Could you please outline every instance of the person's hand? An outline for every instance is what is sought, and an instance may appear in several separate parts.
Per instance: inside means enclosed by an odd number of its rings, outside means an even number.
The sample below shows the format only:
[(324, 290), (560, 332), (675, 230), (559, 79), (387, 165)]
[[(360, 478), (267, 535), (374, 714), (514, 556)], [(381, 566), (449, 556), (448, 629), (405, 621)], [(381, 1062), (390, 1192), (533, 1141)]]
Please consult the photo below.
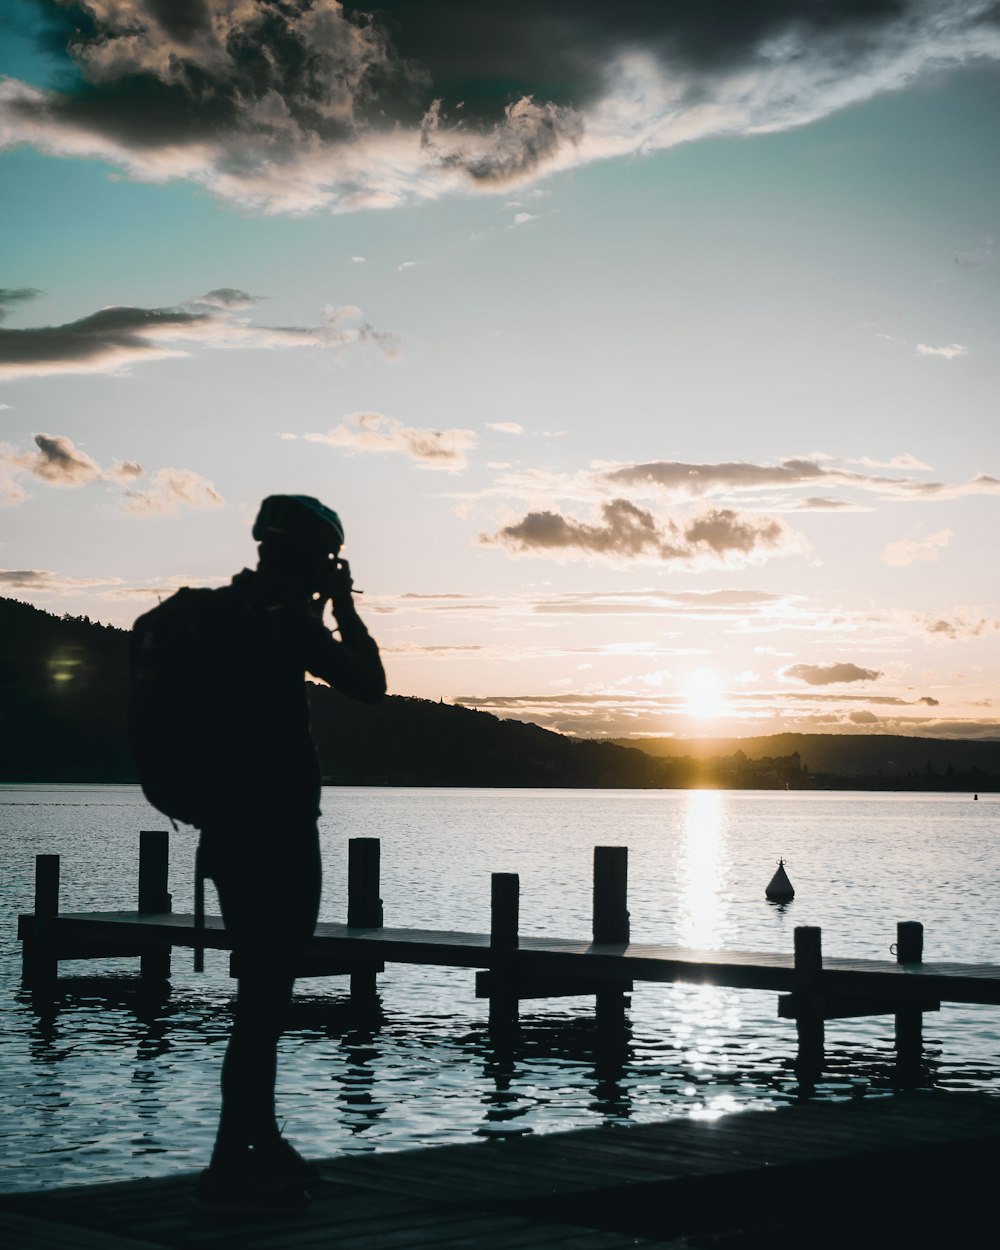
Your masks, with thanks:
[(353, 583), (349, 565), (347, 561), (338, 557), (330, 561), (330, 570), (323, 591), (324, 597), (329, 599), (335, 616), (339, 617), (345, 609), (354, 610), (352, 597)]

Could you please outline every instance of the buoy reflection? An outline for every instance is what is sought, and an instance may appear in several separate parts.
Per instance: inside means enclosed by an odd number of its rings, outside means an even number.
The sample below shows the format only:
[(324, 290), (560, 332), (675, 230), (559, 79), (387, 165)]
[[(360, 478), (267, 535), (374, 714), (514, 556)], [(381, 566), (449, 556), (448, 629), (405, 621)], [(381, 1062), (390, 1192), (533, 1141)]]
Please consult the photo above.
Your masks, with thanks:
[(691, 790), (687, 796), (684, 818), (684, 834), (680, 867), (681, 892), (680, 938), (683, 945), (705, 950), (723, 946), (723, 928), (725, 917), (723, 894), (726, 863), (724, 828), (724, 795), (716, 790)]

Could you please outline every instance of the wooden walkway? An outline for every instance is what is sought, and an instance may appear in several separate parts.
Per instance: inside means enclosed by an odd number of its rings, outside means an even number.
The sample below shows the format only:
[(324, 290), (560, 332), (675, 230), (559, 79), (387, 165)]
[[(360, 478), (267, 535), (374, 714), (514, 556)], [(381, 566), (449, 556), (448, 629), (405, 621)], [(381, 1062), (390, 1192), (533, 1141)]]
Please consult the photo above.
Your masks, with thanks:
[(194, 1175), (0, 1196), (0, 1237), (10, 1250), (399, 1250), (619, 1250), (625, 1247), (821, 1250), (850, 1244), (852, 1249), (987, 1244), (980, 1221), (995, 1224), (993, 1195), (1000, 1152), (1000, 1098), (978, 1094), (917, 1093), (726, 1115), (715, 1121), (676, 1119), (649, 1125), (603, 1127), (523, 1138), (326, 1160), (308, 1212), (281, 1218), (206, 1216), (193, 1210)]
[[(707, 951), (639, 943), (604, 943), (562, 939), (520, 937), (515, 948), (492, 945), (490, 933), (433, 930), (354, 927), (341, 923), (319, 922), (303, 975), (343, 972), (357, 966), (394, 962), (488, 970), (502, 967), (505, 974), (522, 978), (574, 978), (618, 984), (624, 981), (683, 982), (738, 988), (791, 992), (797, 987), (795, 957), (790, 953), (738, 951)], [(986, 1004), (1000, 1005), (1000, 964), (914, 963), (824, 957), (821, 965), (822, 987), (830, 995), (855, 995)], [(149, 947), (194, 947), (198, 942), (194, 917), (185, 913), (94, 912), (58, 914), (53, 935), (59, 959), (134, 955)], [(205, 917), (204, 946), (229, 950), (229, 940), (220, 917)]]

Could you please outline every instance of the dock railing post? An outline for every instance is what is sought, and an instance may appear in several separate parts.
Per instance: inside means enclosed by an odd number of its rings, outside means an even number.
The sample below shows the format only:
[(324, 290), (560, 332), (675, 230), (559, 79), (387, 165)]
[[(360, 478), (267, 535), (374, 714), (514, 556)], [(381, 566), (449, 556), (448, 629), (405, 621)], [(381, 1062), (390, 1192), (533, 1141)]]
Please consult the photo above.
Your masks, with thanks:
[[(923, 1051), (922, 1022), (923, 1014), (920, 1006), (903, 1005), (895, 1013), (895, 1036), (897, 1060), (904, 1082), (909, 1083), (919, 1072)], [(897, 922), (896, 960), (900, 964), (921, 964), (923, 955), (923, 924), (915, 921)]]
[(819, 980), (822, 969), (822, 945), (821, 928), (817, 926), (797, 926), (794, 931), (794, 956), (796, 1015), (798, 1039), (797, 1075), (803, 1084), (811, 1084), (822, 1070), (825, 1035)]
[[(348, 926), (364, 928), (381, 928), (383, 924), (383, 904), (380, 894), (380, 839), (371, 837), (357, 837), (349, 839), (348, 854)], [(359, 1007), (370, 1006), (377, 1002), (377, 971), (373, 968), (360, 967), (350, 973), (350, 991), (352, 1004)]]
[[(515, 873), (492, 873), (491, 878), (491, 911), (490, 944), (494, 957), (501, 952), (515, 952), (519, 945), (519, 875)], [(489, 1024), (491, 1029), (515, 1027), (518, 1019), (518, 997), (507, 960), (494, 958), (489, 1001)]]
[(58, 978), (58, 962), (54, 931), (59, 911), (60, 859), (59, 854), (40, 854), (35, 857), (34, 910), (26, 928), (22, 930), (22, 975), (24, 986), (34, 989), (49, 985)]
[[(627, 905), (628, 847), (596, 846), (594, 850), (593, 871), (593, 940), (595, 944), (627, 945), (630, 940), (630, 919)], [(595, 1006), (598, 1027), (618, 1027), (623, 1024), (626, 999), (623, 988), (611, 986), (597, 991)]]
[[(169, 870), (169, 834), (165, 831), (140, 831), (138, 902), (138, 913), (154, 915), (170, 913), (172, 909), (172, 899), (168, 890)], [(141, 975), (144, 980), (155, 981), (169, 980), (171, 968), (171, 945), (152, 947), (141, 955)]]

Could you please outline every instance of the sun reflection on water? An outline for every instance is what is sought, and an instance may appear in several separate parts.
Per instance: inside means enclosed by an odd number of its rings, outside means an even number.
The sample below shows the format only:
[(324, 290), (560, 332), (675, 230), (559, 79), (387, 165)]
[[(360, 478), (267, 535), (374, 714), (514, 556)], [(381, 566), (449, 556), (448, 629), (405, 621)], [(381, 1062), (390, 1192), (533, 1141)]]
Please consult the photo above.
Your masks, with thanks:
[(698, 949), (720, 948), (725, 944), (723, 931), (726, 914), (724, 895), (724, 881), (727, 858), (726, 852), (724, 795), (717, 790), (691, 790), (686, 797), (680, 865), (681, 904), (680, 917), (680, 937), (682, 944)]

